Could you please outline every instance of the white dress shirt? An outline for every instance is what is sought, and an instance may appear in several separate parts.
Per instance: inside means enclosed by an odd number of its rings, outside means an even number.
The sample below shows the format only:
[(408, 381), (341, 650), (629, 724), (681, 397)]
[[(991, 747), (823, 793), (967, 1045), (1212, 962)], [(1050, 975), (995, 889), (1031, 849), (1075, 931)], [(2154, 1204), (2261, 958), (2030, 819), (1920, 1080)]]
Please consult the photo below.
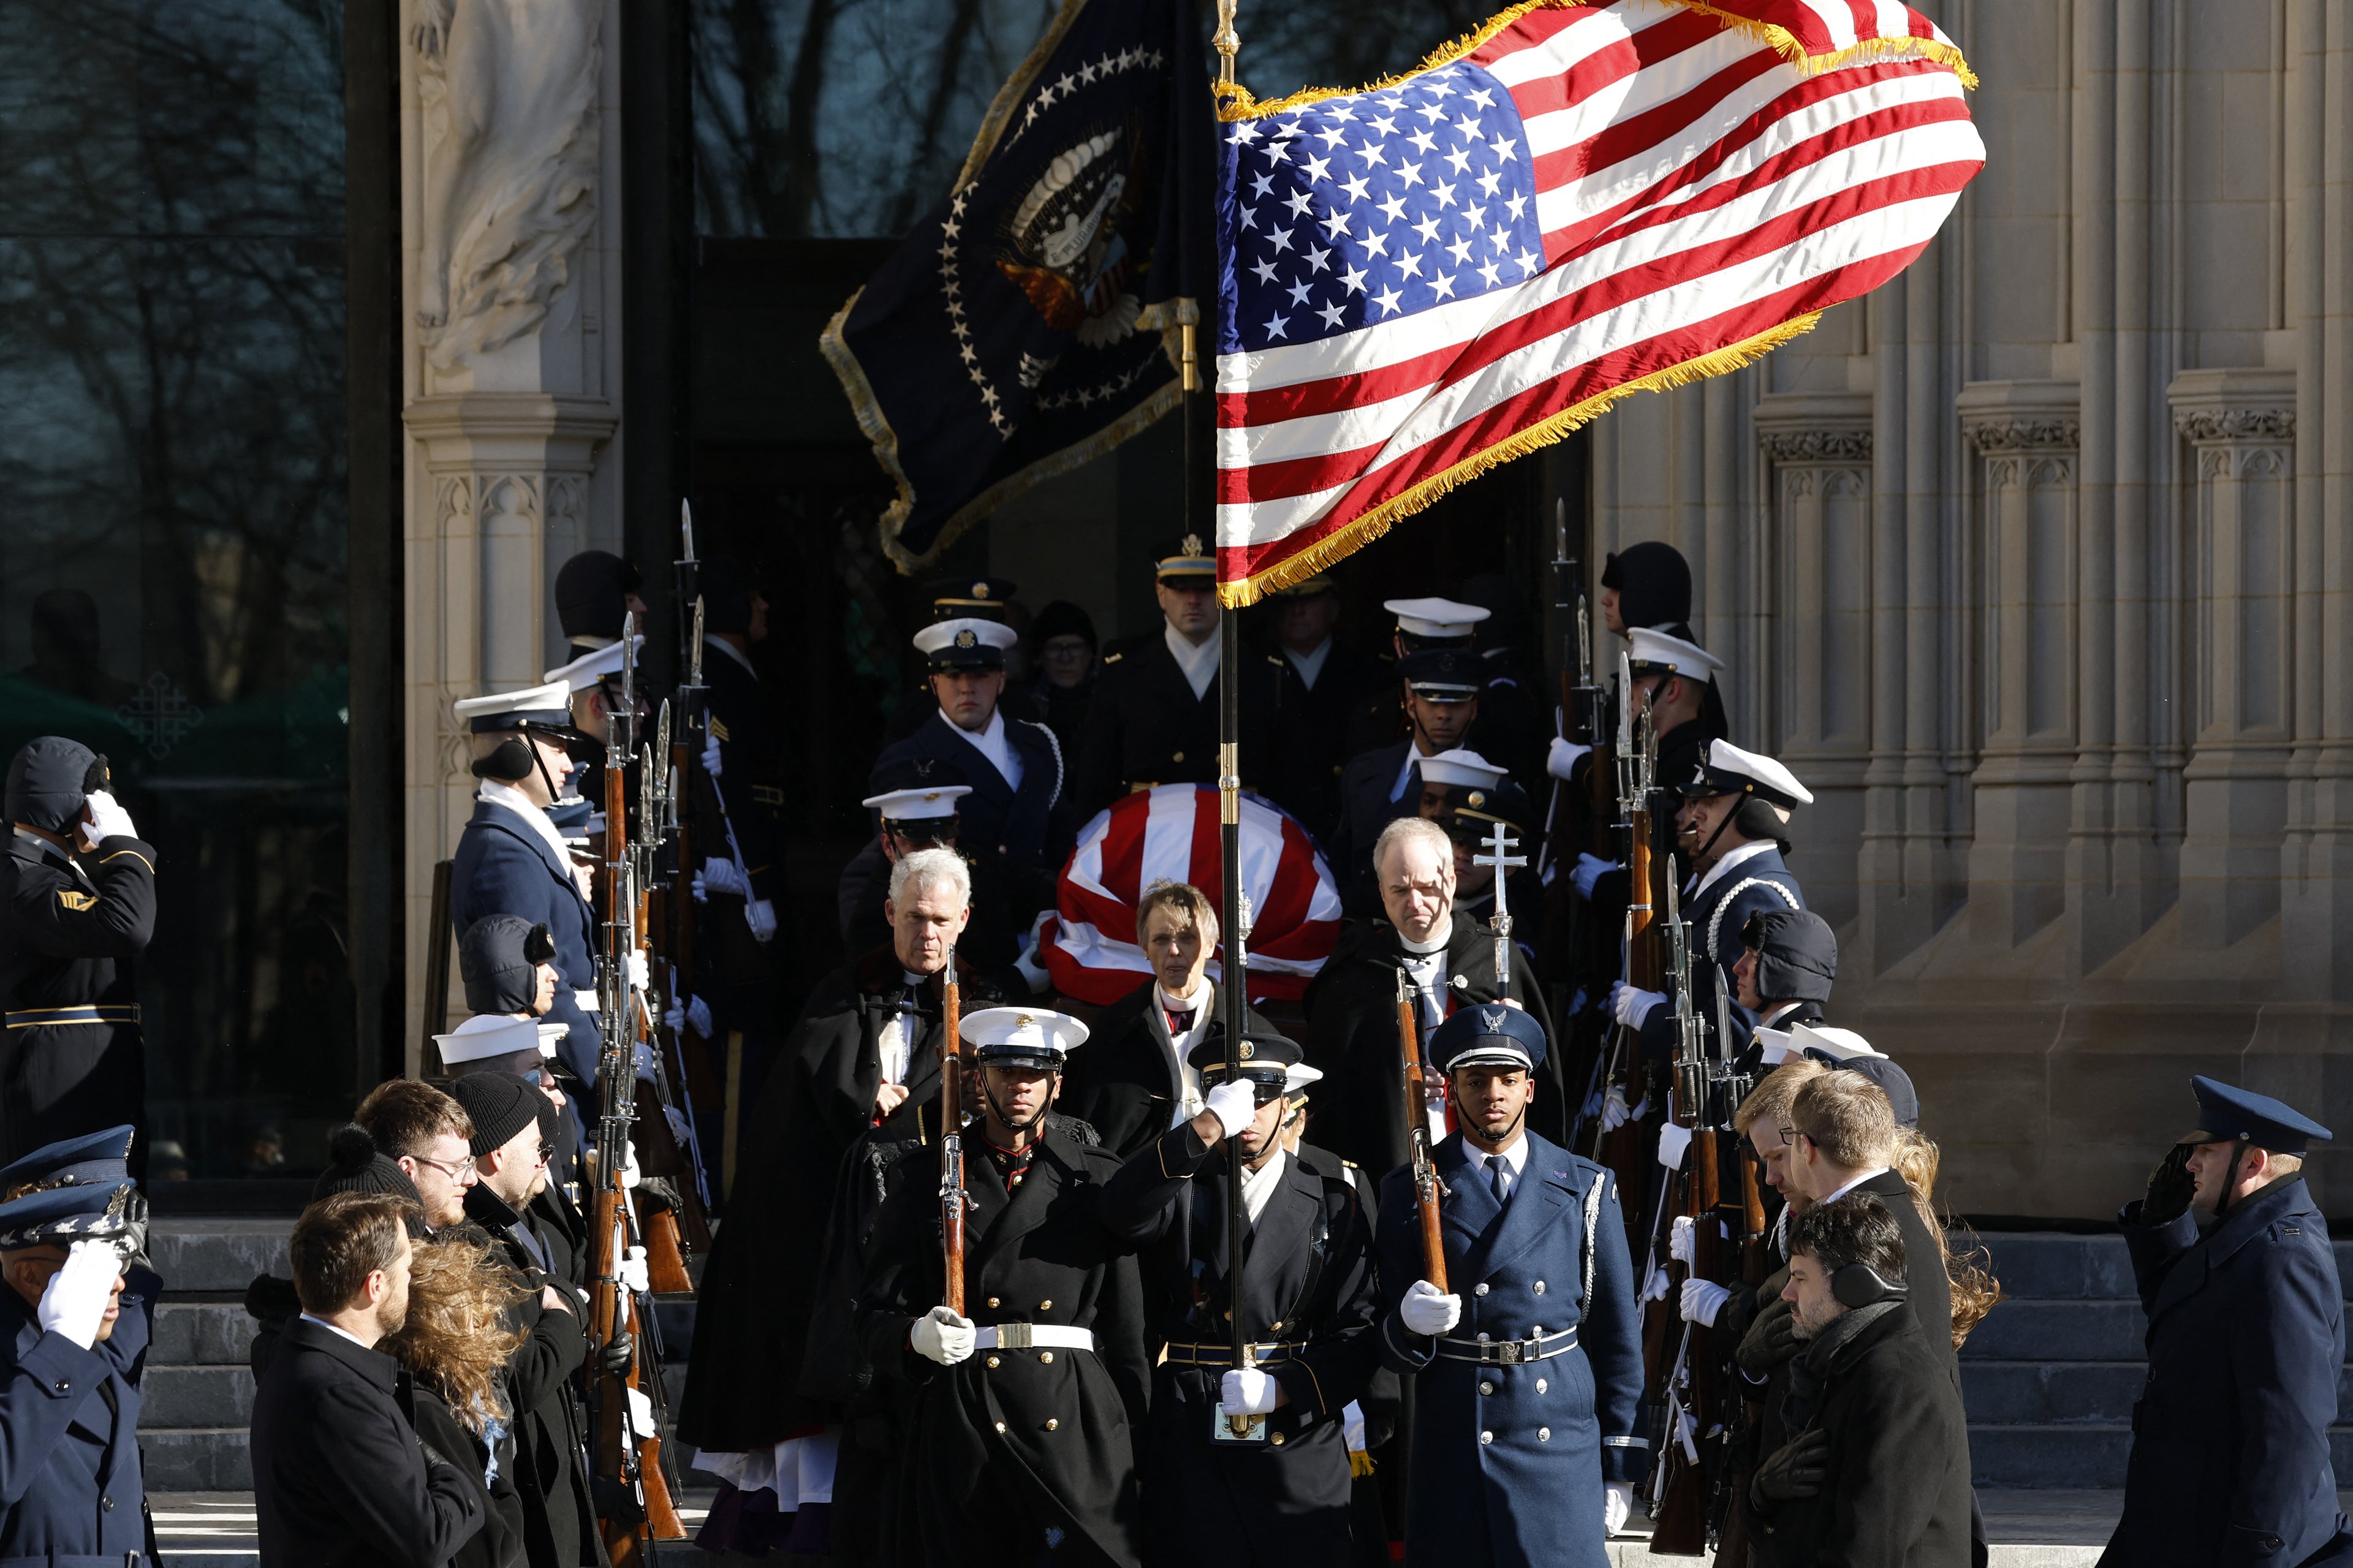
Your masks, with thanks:
[(1312, 692), (1334, 645), (1334, 638), (1328, 637), (1312, 651), (1304, 653), (1284, 648), (1284, 656), (1299, 676), (1303, 685)]
[(1170, 1062), (1173, 1108), (1168, 1125), (1172, 1128), (1192, 1120), (1204, 1110), (1205, 1100), (1199, 1072), (1187, 1062), (1190, 1052), (1204, 1037), (1215, 1016), (1213, 984), (1204, 977), (1188, 997), (1172, 997), (1155, 982), (1155, 1004), (1166, 1012), (1182, 1013), (1189, 1010), (1192, 1021), (1187, 1029), (1170, 1032)]
[(1821, 1201), (1825, 1205), (1835, 1202), (1852, 1192), (1857, 1188), (1883, 1173), (1887, 1168), (1880, 1166), (1859, 1173)]
[(1417, 734), (1410, 742), (1389, 793), (1389, 799), (1394, 802), (1403, 798), (1409, 780), (1419, 763), (1424, 756), (1437, 754), (1424, 752), (1420, 738)]
[(343, 1338), (364, 1350), (372, 1350), (375, 1349), (347, 1331), (320, 1317), (306, 1311), (298, 1315), (301, 1320), (310, 1321), (323, 1329)]
[(1164, 620), (1164, 640), (1198, 700), (1204, 696), (1208, 687), (1217, 676), (1221, 656), (1222, 626), (1213, 631), (1208, 638), (1197, 646)]
[(1514, 1191), (1524, 1172), (1528, 1152), (1527, 1140), (1524, 1132), (1500, 1153), (1491, 1155), (1479, 1149), (1465, 1138), (1464, 1148), (1468, 1162), (1467, 1179), (1486, 1185), (1493, 1181), (1487, 1169), (1492, 1164), (1500, 1164), (1504, 1171), (1504, 1193), (1506, 1199)]
[(1013, 789), (1018, 791), (1024, 773), (1023, 764), (1010, 745), (1004, 716), (1000, 709), (992, 710), (988, 724), (977, 733), (950, 723), (959, 737), (983, 755)]
[[(912, 1043), (906, 1023), (908, 1015), (902, 1011), (892, 1011), (878, 1030), (877, 1046), (882, 1081), (891, 1084), (906, 1083), (911, 1058)], [(911, 990), (918, 990), (927, 984), (928, 977), (902, 970), (902, 982)]]
[(1256, 1170), (1243, 1168), (1242, 1192), (1247, 1216), (1254, 1229), (1272, 1195), (1279, 1187), (1288, 1152), (1279, 1147), (1262, 1166)]

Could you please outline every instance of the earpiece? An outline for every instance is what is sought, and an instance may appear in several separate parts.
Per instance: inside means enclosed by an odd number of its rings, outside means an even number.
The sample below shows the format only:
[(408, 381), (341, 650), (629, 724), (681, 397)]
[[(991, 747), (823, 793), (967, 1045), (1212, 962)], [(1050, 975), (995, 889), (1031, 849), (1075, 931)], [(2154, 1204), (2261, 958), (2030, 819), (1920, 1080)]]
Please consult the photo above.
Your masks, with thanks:
[(1833, 1297), (1842, 1305), (1850, 1309), (1857, 1309), (1884, 1301), (1899, 1301), (1907, 1299), (1908, 1286), (1900, 1279), (1892, 1282), (1879, 1275), (1867, 1263), (1856, 1262), (1840, 1267), (1832, 1274), (1831, 1282)]

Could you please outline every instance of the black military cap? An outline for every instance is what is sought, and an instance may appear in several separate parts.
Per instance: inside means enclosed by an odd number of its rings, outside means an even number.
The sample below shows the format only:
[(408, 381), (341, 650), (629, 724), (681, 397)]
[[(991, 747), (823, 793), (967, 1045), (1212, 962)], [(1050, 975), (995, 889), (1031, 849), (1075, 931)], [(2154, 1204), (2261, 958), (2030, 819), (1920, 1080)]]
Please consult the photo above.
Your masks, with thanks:
[(758, 585), (755, 575), (744, 562), (731, 556), (718, 555), (702, 558), (697, 578), (704, 608), (704, 631), (711, 634), (744, 635), (750, 630), (753, 600)]
[(1440, 702), (1462, 702), (1474, 700), (1482, 689), (1488, 665), (1481, 656), (1467, 647), (1426, 648), (1404, 656), (1396, 662), (1396, 671), (1416, 696)]
[(1778, 909), (1759, 910), (1749, 917), (1740, 931), (1744, 945), (1757, 952), (1757, 984), (1760, 996), (1778, 1001), (1803, 1000), (1828, 1001), (1837, 969), (1837, 947), (1834, 932), (1822, 917), (1810, 910)]
[(639, 586), (640, 575), (637, 568), (624, 558), (607, 552), (593, 550), (575, 554), (558, 570), (554, 589), (560, 625), (567, 640), (611, 642), (620, 637), (627, 609), (626, 595)]
[(536, 964), (553, 960), (554, 947), (549, 928), (510, 914), (493, 914), (479, 920), (467, 929), (459, 942), (459, 964), (467, 1005), (472, 1013), (508, 1015), (532, 1012), (537, 991)]
[(1641, 542), (1607, 556), (1600, 581), (1604, 587), (1618, 590), (1620, 620), (1626, 626), (1665, 626), (1689, 622), (1694, 584), (1689, 564), (1675, 548), (1661, 541)]
[(927, 584), (923, 590), (931, 604), (934, 620), (974, 618), (1002, 622), (1006, 616), (1008, 604), (1018, 591), (1013, 581), (993, 577), (943, 577)]
[[(1284, 1094), (1291, 1069), (1301, 1063), (1304, 1055), (1299, 1044), (1271, 1029), (1245, 1027), (1240, 1047), (1240, 1078), (1253, 1084), (1257, 1103), (1262, 1105)], [(1213, 1021), (1205, 1037), (1187, 1056), (1187, 1063), (1200, 1074), (1205, 1089), (1225, 1080), (1229, 1066), (1227, 1041), (1222, 1021)]]
[(1218, 564), (1211, 544), (1198, 532), (1187, 532), (1179, 538), (1164, 541), (1153, 552), (1156, 578), (1189, 587), (1213, 587)]
[(65, 737), (50, 735), (37, 737), (18, 750), (7, 769), (5, 790), (5, 807), (9, 820), (59, 836), (68, 834), (73, 823), (83, 815), (88, 795), (111, 787), (106, 758), (80, 742)]
[(2187, 1144), (2242, 1141), (2277, 1154), (2302, 1156), (2310, 1140), (2333, 1141), (2330, 1130), (2278, 1100), (2202, 1076), (2194, 1076), (2190, 1083), (2200, 1107), (2200, 1125), (2176, 1141)]

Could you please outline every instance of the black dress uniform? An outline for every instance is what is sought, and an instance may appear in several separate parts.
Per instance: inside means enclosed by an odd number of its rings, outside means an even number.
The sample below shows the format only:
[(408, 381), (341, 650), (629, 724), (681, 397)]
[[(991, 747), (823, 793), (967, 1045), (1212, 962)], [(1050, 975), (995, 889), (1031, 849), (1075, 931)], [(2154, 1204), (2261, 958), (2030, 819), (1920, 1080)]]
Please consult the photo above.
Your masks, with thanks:
[[(1214, 783), (1217, 776), (1221, 676), (1214, 675), (1198, 697), (1159, 629), (1104, 657), (1076, 769), (1075, 790), (1078, 811), (1087, 816), (1136, 789), (1168, 783)], [(1257, 790), (1275, 763), (1266, 748), (1277, 673), (1262, 656), (1245, 654), (1242, 659), (1241, 763), (1245, 786)]]
[[(136, 1439), (144, 1369), (162, 1280), (142, 1261), (121, 1265), (125, 1284), (111, 1331), (85, 1347), (67, 1329), (43, 1330), (37, 1307), (11, 1287), (0, 1284), (0, 1563), (13, 1564), (150, 1564), (154, 1542), (146, 1518), (142, 1455)], [(0, 1192), (26, 1184), (64, 1183), (0, 1205), (0, 1250), (93, 1244), (130, 1258), (144, 1253), (145, 1205), (125, 1173), (133, 1129), (125, 1125), (33, 1152), (0, 1174)]]
[[(1342, 773), (1340, 815), (1324, 837), (1324, 847), (1340, 884), (1346, 912), (1359, 919), (1378, 914), (1378, 898), (1371, 856), (1379, 833), (1392, 820), (1419, 814), (1424, 782), (1419, 764), (1421, 740), (1411, 736), (1353, 758)], [(1478, 700), (1482, 670), (1476, 656), (1464, 649), (1432, 649), (1409, 655), (1395, 667), (1407, 689), (1428, 702), (1456, 704)], [(1456, 750), (1475, 750), (1466, 739)]]
[[(20, 831), (12, 836), (0, 889), (5, 940), (0, 957), (0, 1006), (5, 1012), (5, 1042), (0, 1046), (0, 1160), (120, 1122), (144, 1127), (145, 1064), (132, 963), (151, 940), (155, 914), (154, 847), (127, 833), (108, 837), (79, 858)], [(72, 839), (89, 796), (108, 785), (104, 760), (77, 742), (47, 735), (19, 751), (7, 773), (5, 806), (10, 821)], [(132, 1156), (134, 1172), (144, 1168), (144, 1138)]]
[[(958, 1364), (942, 1365), (912, 1348), (911, 1330), (942, 1302), (944, 1281), (936, 1184), (904, 1182), (877, 1220), (873, 1261), (859, 1300), (865, 1352), (881, 1375), (904, 1384), (910, 1431), (901, 1456), (889, 1561), (916, 1568), (952, 1562), (994, 1568), (1138, 1563), (1141, 1514), (1133, 1445), (1145, 1409), (1149, 1377), (1134, 1258), (1101, 1217), (1101, 1193), (1119, 1162), (1051, 1124), (1019, 1155), (990, 1148), (986, 1118), (966, 1126), (965, 1314), (979, 1327), (976, 1348)], [(1039, 1064), (1084, 1034), (1074, 1020), (1038, 1010), (1002, 1008), (965, 1014), (963, 1030), (980, 1059)]]
[[(1232, 1366), (1227, 1151), (1204, 1143), (1189, 1121), (1164, 1132), (1113, 1175), (1103, 1193), (1106, 1222), (1139, 1247), (1151, 1343), (1166, 1349), (1155, 1371), (1151, 1415), (1140, 1458), (1145, 1484), (1145, 1563), (1151, 1568), (1344, 1568), (1356, 1557), (1350, 1527), (1352, 1473), (1342, 1415), (1378, 1366), (1370, 1223), (1339, 1159), (1310, 1146), (1274, 1154), (1258, 1178), (1275, 1184), (1250, 1226), (1242, 1264), (1240, 1310), (1256, 1362), (1288, 1397), (1266, 1416), (1263, 1442), (1230, 1443), (1215, 1439), (1223, 1373)], [(1244, 1032), (1254, 1051), (1243, 1071), (1279, 1096), (1300, 1051), (1292, 1041), (1256, 1026)], [(1224, 1038), (1213, 1035), (1190, 1058), (1208, 1085), (1222, 1080), (1227, 1064)]]
[[(1006, 625), (1018, 586), (1010, 580), (991, 577), (936, 579), (923, 589), (933, 622), (975, 618)], [(884, 731), (885, 744), (894, 744), (917, 731), (939, 709), (927, 677), (896, 703)], [(1051, 723), (1044, 705), (1033, 694), (1036, 689), (1027, 682), (1008, 685), (1000, 703), (1009, 720)], [(1082, 710), (1067, 716), (1073, 723), (1083, 720)], [(1091, 626), (1087, 636), (1091, 645), (1094, 642)], [(1053, 723), (1059, 737), (1062, 724)]]
[[(1176, 1120), (1186, 1092), (1166, 1009), (1161, 1005), (1157, 981), (1148, 981), (1128, 995), (1106, 1006), (1092, 1024), (1087, 1052), (1073, 1058), (1064, 1070), (1059, 1109), (1091, 1124), (1111, 1152), (1124, 1161), (1153, 1146)], [(1218, 986), (1205, 978), (1191, 1026), (1186, 1036), (1219, 1016)], [(1259, 1031), (1269, 1027), (1254, 1010), (1247, 1010), (1246, 1027)]]
[[(2148, 1380), (2135, 1412), (2122, 1518), (2101, 1560), (2102, 1568), (2179, 1568), (2215, 1563), (2335, 1564), (2353, 1561), (2353, 1539), (2340, 1512), (2329, 1445), (2345, 1353), (2344, 1294), (2327, 1226), (2300, 1173), (2274, 1181), (2211, 1218), (2188, 1206), (2188, 1178), (2176, 1156), (2173, 1193), (2153, 1178), (2148, 1199), (2126, 1205), (2119, 1215), (2147, 1321)], [(2278, 1100), (2202, 1077), (2191, 1079), (2201, 1115), (2180, 1144), (2234, 1143), (2233, 1175), (2247, 1144), (2295, 1156), (2330, 1131)]]

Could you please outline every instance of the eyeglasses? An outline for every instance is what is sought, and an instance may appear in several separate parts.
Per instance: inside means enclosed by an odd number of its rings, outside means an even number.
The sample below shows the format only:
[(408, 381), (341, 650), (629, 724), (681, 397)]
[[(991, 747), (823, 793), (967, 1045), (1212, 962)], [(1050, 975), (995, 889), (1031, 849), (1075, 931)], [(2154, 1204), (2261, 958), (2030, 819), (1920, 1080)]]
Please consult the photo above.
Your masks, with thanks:
[(454, 1184), (463, 1185), (473, 1169), (470, 1160), (445, 1162), (420, 1155), (407, 1156), (418, 1164), (435, 1169)]
[(1780, 1141), (1783, 1144), (1794, 1146), (1800, 1138), (1807, 1138), (1810, 1141), (1810, 1136), (1791, 1126), (1784, 1126), (1779, 1129)]

